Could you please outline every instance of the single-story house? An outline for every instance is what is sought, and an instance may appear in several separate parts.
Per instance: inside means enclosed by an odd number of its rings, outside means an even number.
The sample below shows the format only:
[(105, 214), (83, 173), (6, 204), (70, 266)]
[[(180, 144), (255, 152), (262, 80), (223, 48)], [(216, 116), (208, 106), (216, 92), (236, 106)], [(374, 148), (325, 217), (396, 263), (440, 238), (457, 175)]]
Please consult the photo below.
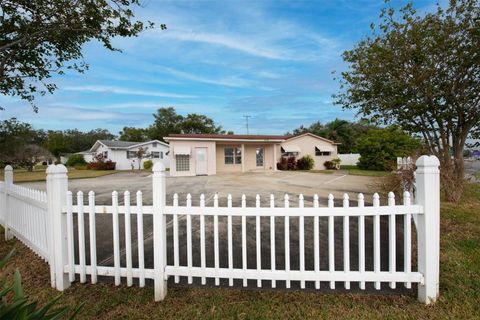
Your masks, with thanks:
[(169, 145), (159, 140), (153, 140), (145, 142), (134, 142), (110, 140), (97, 140), (90, 150), (77, 153), (82, 154), (87, 162), (91, 162), (97, 154), (103, 154), (104, 158), (112, 161), (116, 163), (115, 170), (125, 170), (138, 169), (138, 164), (137, 151), (142, 147), (146, 152), (145, 157), (141, 159), (141, 166), (143, 169), (143, 162), (147, 160), (152, 160), (154, 163), (161, 162), (168, 168), (170, 164), (168, 155), (169, 149)]
[(296, 136), (258, 135), (193, 134), (171, 134), (163, 139), (170, 143), (170, 176), (212, 175), (218, 173), (259, 171), (277, 171), (277, 163), (284, 157), (294, 156), (298, 159), (306, 155), (311, 155), (315, 162), (314, 169), (325, 169), (323, 162), (337, 158), (337, 143), (310, 133), (306, 133)]

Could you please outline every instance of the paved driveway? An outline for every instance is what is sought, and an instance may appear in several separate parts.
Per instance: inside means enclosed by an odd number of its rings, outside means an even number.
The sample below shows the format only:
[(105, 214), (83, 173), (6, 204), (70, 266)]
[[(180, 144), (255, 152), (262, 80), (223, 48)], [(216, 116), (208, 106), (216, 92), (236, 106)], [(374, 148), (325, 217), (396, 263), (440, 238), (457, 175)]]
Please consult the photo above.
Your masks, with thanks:
[[(358, 192), (364, 192), (367, 202), (371, 201), (372, 187), (376, 178), (346, 175), (341, 172), (334, 174), (323, 174), (303, 172), (274, 172), (270, 173), (253, 173), (190, 177), (167, 177), (167, 203), (170, 204), (174, 193), (179, 193), (181, 206), (188, 192), (192, 194), (193, 205), (197, 205), (201, 193), (205, 193), (207, 206), (212, 205), (214, 193), (218, 192), (221, 206), (225, 206), (227, 194), (232, 193), (234, 206), (239, 206), (242, 193), (247, 195), (247, 206), (254, 206), (255, 195), (260, 193), (263, 207), (269, 205), (269, 197), (272, 192), (275, 196), (277, 206), (283, 206), (283, 197), (285, 193), (290, 194), (291, 206), (296, 207), (298, 196), (301, 192), (305, 197), (305, 206), (311, 205), (313, 194), (317, 193), (320, 197), (320, 206), (326, 206), (326, 197), (332, 192), (336, 198), (336, 205), (341, 205), (342, 194), (347, 192), (354, 201)], [(129, 189), (133, 196), (138, 189), (144, 193), (144, 204), (151, 204), (151, 174), (144, 172), (123, 172), (117, 174), (89, 179), (70, 180), (69, 188), (74, 192), (81, 190), (86, 193), (90, 190), (95, 191), (97, 204), (110, 204), (112, 190), (122, 191)], [(113, 265), (112, 223), (110, 215), (96, 215), (98, 260), (100, 265)], [(285, 265), (284, 218), (275, 218), (276, 268), (281, 270)], [(290, 218), (290, 246), (291, 258), (290, 262), (292, 269), (299, 269), (299, 233), (298, 218)], [(233, 263), (235, 268), (241, 268), (242, 262), (241, 217), (233, 217)], [(336, 217), (334, 221), (335, 225), (335, 270), (343, 270), (343, 217)], [(262, 255), (262, 268), (266, 269), (270, 268), (270, 221), (268, 217), (261, 219)], [(307, 270), (313, 270), (313, 218), (305, 217), (305, 265)], [(320, 218), (319, 224), (320, 236), (320, 258), (322, 270), (328, 270), (328, 218)], [(350, 260), (351, 270), (358, 268), (358, 218), (350, 218)], [(248, 268), (256, 268), (255, 239), (255, 218), (248, 217), (247, 222), (247, 238)], [(146, 267), (153, 267), (152, 216), (146, 216), (144, 222)], [(373, 220), (367, 217), (365, 221), (366, 247), (366, 269), (373, 270)], [(227, 217), (219, 217), (220, 259), (221, 267), (227, 267)], [(387, 217), (381, 217), (381, 270), (388, 270), (388, 232)], [(200, 266), (200, 248), (199, 217), (192, 217), (192, 228), (193, 266)], [(213, 266), (213, 217), (206, 217), (206, 247), (207, 267)], [(186, 219), (182, 215), (179, 221), (180, 264), (186, 266)], [(403, 220), (397, 219), (397, 265), (401, 271), (403, 264)], [(168, 263), (173, 265), (173, 242), (171, 217), (167, 217)], [(133, 265), (137, 266), (136, 217), (132, 216)], [(125, 241), (123, 229), (124, 220), (121, 214), (120, 219), (120, 237), (122, 253), (122, 266), (125, 265), (124, 245)], [(28, 183), (32, 188), (45, 189), (45, 183)], [(86, 246), (88, 249), (88, 228), (86, 228)], [(338, 284), (336, 288), (342, 288), (343, 284)], [(283, 287), (280, 281), (276, 286)], [(352, 284), (352, 288), (356, 289), (356, 284)], [(403, 290), (400, 284), (397, 290)], [(248, 284), (255, 286), (255, 281)], [(294, 288), (299, 284), (292, 283)], [(88, 216), (84, 222), (88, 224)], [(352, 206), (357, 205), (353, 200)]]
[[(167, 177), (167, 203), (171, 204), (174, 193), (178, 193), (180, 202), (185, 201), (186, 195), (191, 192), (193, 204), (198, 203), (200, 194), (204, 192), (206, 199), (206, 205), (212, 205), (214, 193), (218, 193), (221, 205), (226, 203), (227, 193), (232, 193), (234, 205), (239, 204), (242, 193), (247, 195), (247, 205), (254, 205), (255, 195), (260, 193), (262, 204), (268, 204), (271, 192), (275, 195), (277, 205), (283, 205), (283, 198), (285, 193), (289, 193), (292, 205), (297, 203), (298, 195), (302, 193), (305, 197), (306, 205), (311, 203), (316, 192), (320, 197), (320, 205), (325, 207), (328, 194), (332, 193), (341, 204), (342, 193), (348, 193), (353, 201), (359, 192), (365, 193), (367, 202), (372, 197), (366, 196), (372, 194), (372, 186), (375, 182), (375, 178), (369, 177), (345, 175), (342, 171), (335, 174), (325, 174), (304, 172), (282, 171), (267, 173), (221, 174), (212, 176), (178, 177)], [(152, 204), (152, 190), (151, 175), (147, 172), (121, 172), (117, 174), (88, 179), (77, 179), (69, 181), (69, 189), (74, 193), (80, 190), (86, 194), (92, 189), (96, 194), (96, 203), (101, 204), (111, 204), (111, 191), (116, 190), (121, 194), (128, 189), (133, 196), (139, 189), (143, 192), (144, 204)], [(35, 189), (45, 189), (45, 182), (26, 183)]]

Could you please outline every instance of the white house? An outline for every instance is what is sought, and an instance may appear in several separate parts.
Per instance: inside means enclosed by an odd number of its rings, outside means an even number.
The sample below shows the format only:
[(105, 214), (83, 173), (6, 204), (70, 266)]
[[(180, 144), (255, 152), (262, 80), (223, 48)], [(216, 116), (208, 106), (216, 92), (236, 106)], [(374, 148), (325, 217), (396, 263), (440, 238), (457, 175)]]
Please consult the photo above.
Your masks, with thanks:
[(169, 150), (169, 145), (158, 140), (153, 140), (145, 142), (133, 142), (110, 140), (97, 140), (90, 150), (77, 153), (82, 154), (87, 162), (92, 161), (93, 157), (99, 153), (103, 154), (105, 158), (116, 163), (116, 170), (131, 170), (132, 168), (137, 169), (139, 160), (136, 155), (136, 152), (141, 148), (145, 149), (148, 156), (140, 160), (142, 162), (141, 166), (143, 169), (143, 162), (147, 160), (151, 160), (155, 163), (162, 162), (168, 169), (170, 165), (168, 154)]

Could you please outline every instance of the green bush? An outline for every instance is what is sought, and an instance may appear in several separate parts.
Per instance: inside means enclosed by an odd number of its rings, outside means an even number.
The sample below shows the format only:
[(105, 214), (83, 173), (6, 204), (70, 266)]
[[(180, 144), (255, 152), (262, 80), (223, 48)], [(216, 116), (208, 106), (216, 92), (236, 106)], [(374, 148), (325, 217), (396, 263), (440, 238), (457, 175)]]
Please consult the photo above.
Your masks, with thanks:
[(314, 165), (314, 160), (310, 155), (306, 155), (301, 158), (297, 160), (297, 168), (300, 170), (309, 170), (313, 169)]
[(65, 166), (74, 167), (77, 165), (85, 165), (87, 164), (82, 154), (72, 154), (68, 159)]
[(150, 170), (153, 166), (153, 161), (151, 160), (145, 160), (143, 163), (143, 168), (147, 170)]
[(397, 157), (405, 157), (414, 154), (420, 147), (420, 141), (417, 139), (412, 137), (406, 133), (398, 126), (390, 126), (390, 127), (378, 129), (371, 129), (364, 135), (358, 139), (357, 147), (361, 156), (357, 165), (359, 169), (385, 171), (392, 170), (396, 164)]
[(331, 170), (336, 169), (336, 167), (335, 163), (332, 162), (334, 161), (326, 161), (325, 160), (324, 165), (327, 170)]
[[(0, 319), (61, 319), (66, 318), (70, 313), (69, 319), (74, 319), (83, 306), (83, 303), (81, 304), (73, 310), (67, 307), (57, 307), (55, 306), (61, 297), (61, 294), (50, 300), (47, 304), (42, 307), (39, 306), (37, 301), (30, 301), (24, 294), (22, 285), (21, 276), (18, 269), (16, 269), (13, 275), (13, 281), (10, 285), (4, 278), (0, 280), (3, 285), (0, 291)], [(15, 253), (15, 248), (0, 261), (0, 269), (3, 269), (4, 267)]]

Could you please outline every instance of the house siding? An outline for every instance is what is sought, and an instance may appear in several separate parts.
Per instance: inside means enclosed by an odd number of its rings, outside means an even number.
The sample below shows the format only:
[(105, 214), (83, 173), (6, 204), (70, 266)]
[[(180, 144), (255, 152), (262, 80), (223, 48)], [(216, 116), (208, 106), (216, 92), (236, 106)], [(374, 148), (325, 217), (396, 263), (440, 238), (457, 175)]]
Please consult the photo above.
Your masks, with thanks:
[[(170, 176), (196, 176), (195, 148), (207, 148), (207, 175), (212, 175), (216, 174), (216, 149), (215, 142), (211, 141), (170, 141)], [(176, 166), (175, 147), (190, 147), (191, 151), (190, 157), (189, 168), (191, 170), (185, 171), (177, 171)]]
[[(298, 146), (301, 150), (296, 158), (298, 159), (306, 155), (310, 155), (314, 160), (314, 169), (318, 170), (322, 170), (326, 169), (324, 165), (324, 161), (330, 161), (333, 159), (338, 158), (336, 145), (322, 139), (317, 138), (309, 135), (305, 135), (294, 138), (288, 140), (282, 143), (280, 147), (294, 146)], [(329, 151), (331, 150), (331, 156), (315, 156), (315, 146), (319, 146)], [(281, 151), (279, 146), (277, 151), (279, 156), (278, 157), (278, 161), (282, 160), (281, 159)]]

